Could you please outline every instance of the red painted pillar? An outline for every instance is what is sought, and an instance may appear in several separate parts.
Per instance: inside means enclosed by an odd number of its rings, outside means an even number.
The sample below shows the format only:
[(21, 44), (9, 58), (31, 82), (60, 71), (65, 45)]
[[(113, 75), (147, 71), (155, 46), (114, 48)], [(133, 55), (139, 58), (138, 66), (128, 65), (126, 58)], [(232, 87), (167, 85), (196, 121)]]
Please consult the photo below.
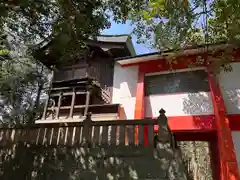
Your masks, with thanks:
[[(144, 80), (145, 73), (141, 69), (141, 65), (139, 65), (138, 78), (138, 80), (136, 92), (136, 101), (135, 106), (134, 119), (143, 119), (145, 117), (144, 112)], [(148, 128), (146, 125), (144, 128), (144, 145), (147, 146), (148, 144)], [(138, 133), (138, 129), (136, 127), (136, 133), (135, 138), (136, 136), (135, 142), (137, 142)]]
[(219, 85), (218, 80), (214, 77), (213, 72), (210, 67), (209, 69), (208, 67), (208, 77), (210, 89), (214, 111), (216, 124), (217, 132), (217, 143), (216, 143), (219, 154), (220, 172), (219, 171), (220, 179), (221, 180), (240, 180), (240, 179), (236, 157), (236, 156), (232, 139), (231, 130), (229, 126), (229, 121), (227, 117), (226, 107), (225, 106), (221, 91)]

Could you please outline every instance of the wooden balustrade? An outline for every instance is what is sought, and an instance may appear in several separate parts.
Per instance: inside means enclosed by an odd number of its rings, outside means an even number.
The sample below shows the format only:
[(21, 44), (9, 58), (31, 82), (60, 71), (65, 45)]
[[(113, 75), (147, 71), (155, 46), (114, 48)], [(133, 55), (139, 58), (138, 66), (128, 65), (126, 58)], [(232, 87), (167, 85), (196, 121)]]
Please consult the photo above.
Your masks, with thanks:
[[(67, 121), (71, 120), (72, 118), (76, 119), (77, 115), (81, 121), (85, 118), (86, 115), (90, 108), (101, 105), (103, 106), (110, 105), (112, 104), (105, 104), (106, 102), (110, 103), (110, 95), (109, 97), (110, 92), (108, 88), (105, 90), (101, 89), (101, 98), (98, 94), (96, 98), (96, 93), (91, 91), (96, 87), (92, 87), (95, 85), (89, 85), (89, 88), (83, 89), (77, 86), (69, 87), (56, 88), (52, 88), (46, 100), (42, 118), (42, 120), (59, 120), (59, 118), (64, 119), (68, 119)], [(68, 98), (68, 101), (71, 103), (67, 105), (62, 105), (62, 100)], [(90, 104), (90, 99), (94, 100), (98, 103), (94, 104)], [(83, 100), (75, 102), (77, 101), (76, 100), (80, 98), (81, 99)], [(98, 112), (97, 114), (101, 114), (101, 113)], [(107, 112), (103, 113), (102, 114), (107, 114), (105, 113)], [(104, 105), (103, 101), (105, 101)], [(112, 112), (108, 112), (106, 113), (110, 113)]]
[[(65, 145), (69, 146), (76, 145), (84, 145), (86, 144), (92, 147), (97, 146), (117, 146), (121, 145), (126, 146), (140, 146), (144, 144), (144, 126), (148, 126), (148, 141), (151, 146), (154, 144), (154, 125), (159, 125), (158, 131), (158, 140), (171, 141), (171, 140), (167, 126), (167, 119), (163, 111), (157, 120), (124, 120), (102, 121), (92, 121), (90, 115), (88, 114), (86, 119), (82, 122), (63, 124), (37, 124), (30, 127), (18, 128), (0, 128), (0, 146), (5, 146), (12, 143), (23, 142), (28, 144), (37, 145)], [(138, 133), (134, 132), (138, 129)], [(134, 141), (136, 137), (138, 141)]]
[[(72, 91), (65, 92), (61, 92), (66, 88), (55, 88), (54, 90), (58, 89), (61, 90), (60, 93), (53, 93), (49, 94), (47, 99), (43, 113), (42, 120), (44, 120), (46, 119), (48, 115), (52, 115), (52, 118), (50, 119), (59, 119), (61, 109), (69, 110), (68, 115), (69, 118), (73, 118), (73, 114), (74, 110), (75, 107), (80, 108), (84, 108), (84, 112), (83, 115), (86, 116), (86, 112), (87, 114), (90, 98), (90, 93), (89, 91), (85, 92), (84, 91), (82, 92), (76, 91), (76, 87), (68, 87), (67, 90), (71, 89), (70, 90)], [(76, 106), (75, 103), (76, 95), (80, 95), (79, 94), (85, 95), (86, 97), (85, 105)], [(71, 106), (62, 106), (61, 104), (62, 98), (65, 96), (71, 96)], [(50, 97), (58, 97), (57, 106), (53, 103), (50, 107), (49, 104)], [(56, 115), (54, 118), (54, 114), (56, 113)]]

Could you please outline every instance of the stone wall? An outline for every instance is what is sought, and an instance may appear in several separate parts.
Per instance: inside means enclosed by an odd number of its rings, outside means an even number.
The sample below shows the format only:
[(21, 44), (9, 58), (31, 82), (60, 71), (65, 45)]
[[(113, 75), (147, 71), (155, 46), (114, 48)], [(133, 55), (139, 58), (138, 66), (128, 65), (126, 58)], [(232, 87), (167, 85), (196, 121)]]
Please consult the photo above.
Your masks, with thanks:
[[(90, 148), (78, 147), (51, 147), (27, 145), (21, 144), (16, 144), (10, 147), (1, 148), (0, 155), (0, 179), (5, 180), (16, 180), (14, 179), (22, 180), (29, 179), (33, 180), (37, 179), (52, 180), (76, 180), (93, 180), (97, 179), (102, 180), (129, 179), (137, 179), (141, 180), (150, 179), (161, 180), (168, 179), (169, 175), (174, 176), (174, 169), (170, 169), (169, 159), (172, 157), (172, 152), (162, 152), (158, 156), (157, 150), (149, 147), (144, 148), (142, 147), (119, 147), (115, 148), (101, 147)], [(178, 160), (172, 162), (175, 168), (179, 169), (178, 165)]]
[(81, 147), (53, 147), (35, 146), (20, 144), (14, 145), (14, 146), (1, 149), (0, 179), (4, 180), (15, 179), (21, 180), (26, 179), (41, 179), (48, 180), (61, 179), (65, 180), (82, 179), (90, 180), (97, 179), (101, 180), (124, 179), (165, 179), (167, 175), (164, 167), (161, 171), (161, 165), (154, 155), (152, 148), (123, 147), (121, 148), (94, 148), (90, 149)]

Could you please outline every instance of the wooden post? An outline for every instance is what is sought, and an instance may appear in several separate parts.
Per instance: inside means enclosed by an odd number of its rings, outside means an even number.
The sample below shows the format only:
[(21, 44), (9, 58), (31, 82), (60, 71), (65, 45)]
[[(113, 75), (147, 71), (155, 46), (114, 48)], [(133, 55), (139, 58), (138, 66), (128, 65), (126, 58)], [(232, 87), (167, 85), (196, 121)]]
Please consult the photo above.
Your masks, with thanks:
[(53, 71), (54, 67), (55, 66), (50, 67), (52, 68), (51, 75), (52, 75), (50, 81), (50, 86), (48, 90), (49, 90), (47, 100), (45, 104), (44, 110), (43, 113), (43, 117), (41, 118), (46, 119), (47, 110), (50, 97), (50, 93), (49, 93), (51, 89), (52, 85), (52, 83), (54, 76), (54, 69)]
[(89, 130), (93, 129), (90, 127), (92, 126), (91, 123), (91, 113), (89, 113), (86, 115), (86, 119), (84, 120), (83, 129), (83, 143), (84, 145), (87, 144), (88, 148), (91, 142), (91, 131)]
[(72, 97), (71, 106), (69, 117), (73, 118), (73, 113), (75, 102), (76, 93), (76, 89), (74, 87), (73, 89), (73, 93)]
[(54, 119), (55, 106), (55, 102), (56, 101), (52, 100), (52, 104), (51, 108), (52, 112), (52, 119)]
[(50, 97), (49, 93), (44, 107), (43, 115), (42, 119), (46, 120), (44, 119), (46, 119), (47, 110)]
[(86, 116), (88, 112), (89, 103), (90, 99), (90, 91), (87, 91), (86, 94), (86, 100), (85, 105), (84, 116)]
[(62, 95), (62, 91), (59, 96), (58, 103), (57, 111), (56, 116), (57, 120), (59, 118), (59, 114), (61, 105)]
[[(134, 115), (134, 119), (143, 119), (145, 117), (144, 106), (144, 80), (145, 74), (141, 69), (139, 65), (138, 79), (136, 91), (136, 99)], [(148, 140), (148, 127), (146, 124), (144, 127), (144, 146), (148, 146), (149, 145)], [(136, 128), (135, 133), (135, 143), (138, 144), (138, 128)]]

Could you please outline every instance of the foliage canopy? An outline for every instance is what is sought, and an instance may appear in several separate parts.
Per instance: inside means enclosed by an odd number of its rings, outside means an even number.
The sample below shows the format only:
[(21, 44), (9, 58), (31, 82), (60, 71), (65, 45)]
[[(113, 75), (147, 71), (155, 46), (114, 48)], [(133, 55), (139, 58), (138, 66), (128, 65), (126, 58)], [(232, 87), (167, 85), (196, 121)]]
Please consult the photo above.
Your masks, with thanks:
[(152, 45), (159, 50), (172, 49), (197, 44), (206, 44), (223, 42), (227, 42), (233, 44), (239, 44), (239, 31), (238, 31), (240, 24), (240, 2), (236, 0), (163, 0), (151, 0), (142, 5), (142, 11), (133, 11), (129, 16), (133, 21), (136, 26), (134, 31), (137, 36), (139, 41), (145, 41), (150, 40)]

